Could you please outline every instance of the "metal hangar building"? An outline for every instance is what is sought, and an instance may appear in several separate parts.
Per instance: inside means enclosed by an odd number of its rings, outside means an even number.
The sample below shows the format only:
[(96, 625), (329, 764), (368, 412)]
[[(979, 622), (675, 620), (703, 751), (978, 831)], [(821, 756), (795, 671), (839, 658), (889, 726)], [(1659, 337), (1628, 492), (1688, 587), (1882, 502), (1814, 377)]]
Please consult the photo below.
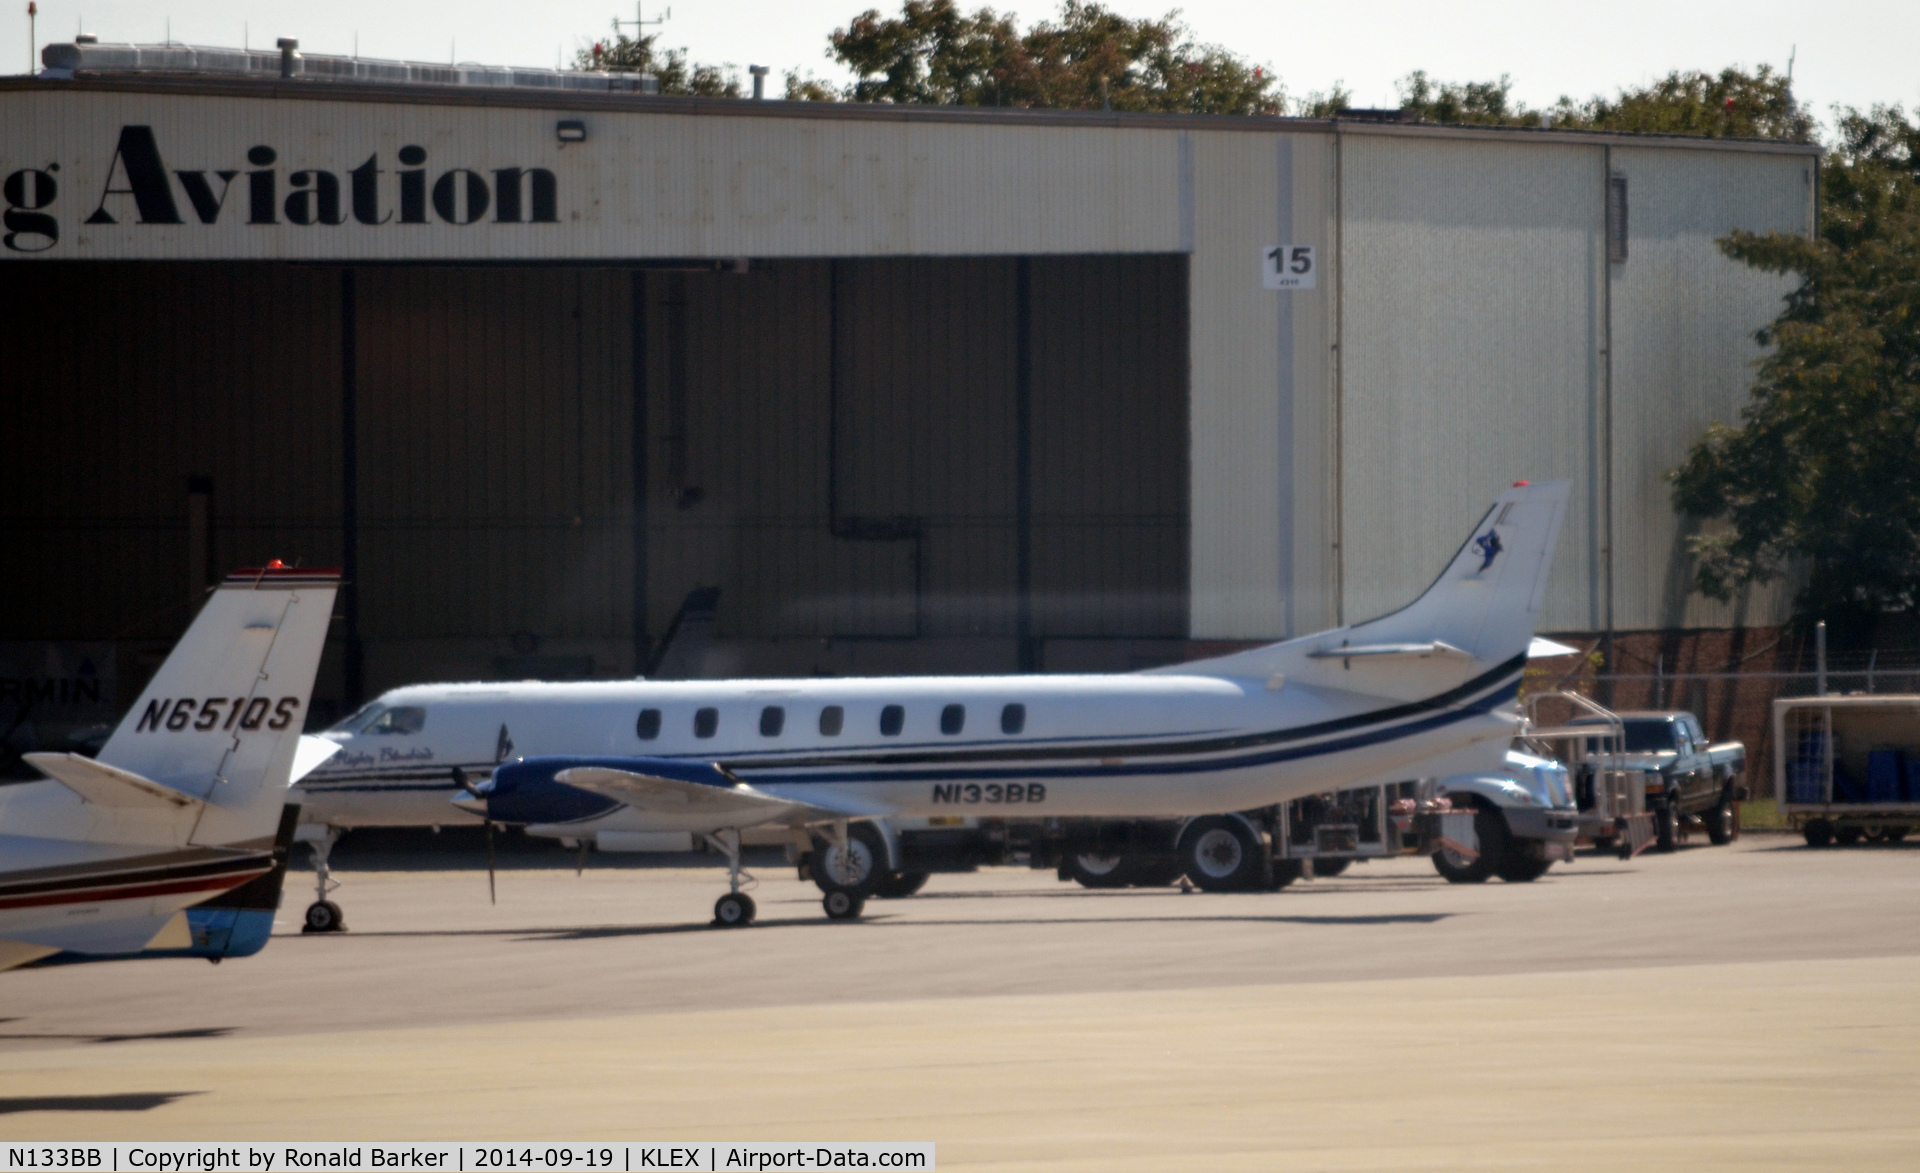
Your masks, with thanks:
[(0, 167), (6, 202), (0, 332), (11, 448), (4, 466), (6, 641), (95, 641), (135, 679), (224, 569), (273, 557), (347, 566), (352, 582), (316, 701), (322, 712), (417, 679), (630, 675), (645, 668), (690, 589), (720, 587), (709, 675), (1126, 669), (1182, 659), (1195, 641), (1266, 640), (1369, 617), (1417, 595), (1496, 491), (1515, 479), (1571, 479), (1576, 494), (1543, 620), (1552, 631), (1643, 630), (1778, 622), (1784, 599), (1764, 592), (1725, 608), (1688, 595), (1683, 536), (1662, 476), (1709, 423), (1736, 419), (1785, 283), (1725, 259), (1714, 242), (1731, 230), (1810, 232), (1815, 208), (1816, 148), (1773, 143), (1336, 121), (708, 100), (619, 92), (606, 76), (397, 66), (310, 57), (283, 72), (274, 54), (56, 45), (41, 76), (0, 81)]

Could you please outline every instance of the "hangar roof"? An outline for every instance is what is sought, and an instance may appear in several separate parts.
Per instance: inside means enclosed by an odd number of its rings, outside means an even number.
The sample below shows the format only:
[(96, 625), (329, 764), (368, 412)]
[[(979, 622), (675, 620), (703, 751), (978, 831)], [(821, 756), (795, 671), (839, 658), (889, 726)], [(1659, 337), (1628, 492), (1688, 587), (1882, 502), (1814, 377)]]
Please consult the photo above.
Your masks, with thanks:
[[(0, 92), (23, 89), (155, 92), (260, 99), (307, 99), (394, 104), (552, 109), (736, 117), (1126, 129), (1278, 132), (1607, 145), (1798, 155), (1820, 155), (1819, 144), (1768, 140), (1623, 133), (1508, 126), (1470, 126), (1395, 122), (1353, 117), (1330, 119), (1267, 116), (1211, 115), (767, 100), (654, 95), (630, 92), (602, 92), (491, 80), (490, 84), (401, 83), (308, 76), (292, 78), (149, 69), (80, 69), (67, 76), (0, 79)], [(441, 71), (487, 75), (556, 74), (549, 70), (507, 71), (484, 66)]]

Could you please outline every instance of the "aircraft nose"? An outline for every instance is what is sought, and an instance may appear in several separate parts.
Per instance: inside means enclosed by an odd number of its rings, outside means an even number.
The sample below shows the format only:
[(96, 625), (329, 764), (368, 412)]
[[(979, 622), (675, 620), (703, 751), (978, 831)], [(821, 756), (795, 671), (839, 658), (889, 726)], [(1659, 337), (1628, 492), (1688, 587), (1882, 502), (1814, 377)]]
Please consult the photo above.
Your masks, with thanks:
[(453, 778), (457, 790), (450, 800), (456, 807), (470, 814), (485, 818), (490, 816), (490, 802), (494, 787), (494, 781), (491, 777), (476, 785), (469, 783), (465, 771), (456, 767)]
[(465, 793), (455, 794), (451, 801), (454, 805), (467, 813), (480, 817), (486, 817), (488, 813), (488, 803), (485, 797)]

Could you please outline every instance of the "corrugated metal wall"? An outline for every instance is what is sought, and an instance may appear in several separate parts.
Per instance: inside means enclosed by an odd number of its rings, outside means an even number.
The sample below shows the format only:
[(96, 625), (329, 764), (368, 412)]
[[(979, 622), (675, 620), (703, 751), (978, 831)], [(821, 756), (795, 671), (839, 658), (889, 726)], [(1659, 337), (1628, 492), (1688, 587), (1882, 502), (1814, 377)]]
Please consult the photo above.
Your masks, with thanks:
[[(652, 566), (647, 590), (656, 631), (690, 587), (724, 583), (719, 635), (736, 639), (1014, 637), (1017, 623), (1019, 373), (1017, 347), (1020, 260), (770, 262), (744, 274), (655, 274), (647, 277), (647, 378)], [(1184, 635), (1186, 566), (1184, 262), (1166, 258), (1033, 258), (1031, 262), (1032, 634), (1044, 638), (1178, 638)]]
[(281, 266), (117, 265), (52, 266), (9, 270), (0, 305), (0, 364), (4, 369), (7, 451), (0, 463), (0, 578), (8, 584), (3, 639), (172, 639), (194, 611), (186, 551), (189, 477), (211, 479), (213, 557), (223, 569), (273, 558), (336, 565), (340, 560), (338, 276), (332, 271)]
[(1593, 509), (1598, 499), (1601, 282), (1604, 278), (1603, 173), (1599, 151), (1569, 146), (1435, 141), (1378, 136), (1346, 138), (1344, 164), (1342, 472), (1345, 615), (1350, 622), (1394, 610), (1419, 594), (1458, 547), (1488, 502), (1513, 480), (1571, 480), (1577, 493), (1562, 536), (1542, 624), (1549, 629), (1596, 627), (1602, 619)]
[(1719, 604), (1691, 591), (1683, 521), (1672, 509), (1666, 477), (1712, 422), (1735, 422), (1750, 398), (1755, 362), (1762, 356), (1752, 332), (1778, 314), (1794, 280), (1757, 271), (1724, 257), (1714, 242), (1732, 230), (1811, 232), (1812, 158), (1614, 147), (1610, 169), (1628, 180), (1628, 259), (1612, 266), (1613, 393), (1616, 436), (1616, 624), (1626, 629), (1715, 627), (1779, 622), (1790, 607), (1791, 584), (1778, 583), (1746, 593), (1732, 604)]

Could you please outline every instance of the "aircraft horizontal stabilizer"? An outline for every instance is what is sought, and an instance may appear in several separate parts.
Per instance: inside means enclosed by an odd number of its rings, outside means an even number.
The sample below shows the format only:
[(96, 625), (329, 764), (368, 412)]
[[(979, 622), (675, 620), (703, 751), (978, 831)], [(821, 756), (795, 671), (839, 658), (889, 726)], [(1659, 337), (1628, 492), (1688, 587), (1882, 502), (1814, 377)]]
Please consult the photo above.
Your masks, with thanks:
[(71, 753), (34, 752), (22, 755), (26, 761), (88, 802), (97, 806), (172, 811), (205, 805), (199, 799), (98, 760)]
[(775, 798), (742, 785), (724, 786), (681, 780), (601, 766), (579, 766), (560, 771), (553, 776), (557, 782), (607, 797), (641, 810), (678, 814), (710, 814), (724, 817), (739, 814), (776, 814), (787, 809), (798, 809), (798, 804)]
[(1473, 654), (1445, 642), (1436, 640), (1424, 643), (1375, 644), (1369, 645), (1344, 645), (1323, 648), (1307, 653), (1311, 659), (1339, 659), (1384, 657), (1407, 658), (1452, 658), (1472, 660)]

